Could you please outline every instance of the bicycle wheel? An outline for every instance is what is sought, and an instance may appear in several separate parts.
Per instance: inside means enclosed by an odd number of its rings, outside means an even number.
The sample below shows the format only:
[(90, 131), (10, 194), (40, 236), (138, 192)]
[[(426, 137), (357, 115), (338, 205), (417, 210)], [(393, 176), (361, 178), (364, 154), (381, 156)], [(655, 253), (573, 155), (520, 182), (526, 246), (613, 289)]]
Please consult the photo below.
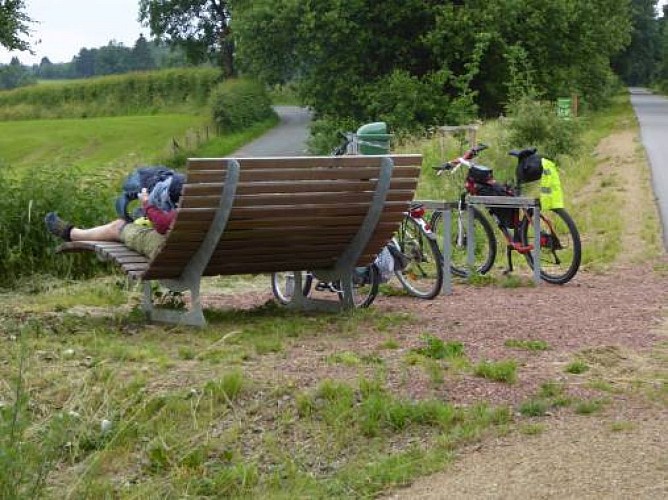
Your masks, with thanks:
[[(495, 261), (497, 249), (497, 241), (492, 227), (489, 221), (477, 208), (473, 207), (474, 219), (474, 268), (477, 273), (484, 274), (491, 269)], [(452, 216), (450, 233), (451, 247), (451, 258), (450, 269), (453, 274), (460, 277), (468, 277), (467, 253), (468, 227), (466, 216), (466, 209), (452, 210)], [(443, 233), (442, 212), (438, 211), (433, 213), (430, 221), (431, 229), (436, 235), (436, 240), (443, 254)]]
[(407, 215), (402, 222), (401, 227), (396, 237), (399, 248), (408, 261), (403, 269), (395, 270), (395, 275), (409, 294), (424, 299), (432, 299), (440, 292), (443, 281), (442, 257), (433, 234), (425, 231), (419, 222)]
[[(378, 293), (380, 281), (380, 272), (375, 264), (371, 264), (363, 268), (357, 268), (354, 273), (353, 280), (353, 302), (356, 308), (367, 308), (373, 303)], [(339, 282), (336, 282), (335, 285), (337, 289), (339, 300), (343, 301), (344, 294)]]
[[(541, 212), (540, 245), (540, 274), (542, 279), (553, 284), (565, 284), (574, 277), (578, 270), (581, 262), (581, 243), (579, 233), (573, 220), (565, 209), (554, 209), (547, 212)], [(520, 229), (521, 242), (525, 245), (534, 244), (535, 235), (530, 212), (529, 217), (525, 216), (522, 221)], [(533, 255), (528, 252), (525, 256), (530, 267), (534, 269)]]
[[(288, 304), (291, 300), (294, 294), (295, 280), (294, 272), (278, 272), (271, 275), (271, 283), (272, 291), (276, 299), (282, 304)], [(302, 280), (302, 288), (304, 296), (308, 296), (313, 282), (313, 275), (309, 272), (303, 271), (301, 272)]]

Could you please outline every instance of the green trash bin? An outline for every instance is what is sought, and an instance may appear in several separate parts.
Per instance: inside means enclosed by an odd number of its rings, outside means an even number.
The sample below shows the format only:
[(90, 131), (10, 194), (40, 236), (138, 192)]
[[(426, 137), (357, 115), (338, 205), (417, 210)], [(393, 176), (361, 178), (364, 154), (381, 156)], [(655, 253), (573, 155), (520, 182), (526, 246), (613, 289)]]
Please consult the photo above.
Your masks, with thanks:
[(572, 114), (572, 100), (569, 98), (557, 98), (557, 115), (562, 118), (570, 119)]
[(368, 155), (381, 155), (390, 153), (390, 139), (393, 135), (387, 133), (387, 124), (384, 122), (374, 122), (363, 125), (356, 131), (357, 150), (359, 154)]

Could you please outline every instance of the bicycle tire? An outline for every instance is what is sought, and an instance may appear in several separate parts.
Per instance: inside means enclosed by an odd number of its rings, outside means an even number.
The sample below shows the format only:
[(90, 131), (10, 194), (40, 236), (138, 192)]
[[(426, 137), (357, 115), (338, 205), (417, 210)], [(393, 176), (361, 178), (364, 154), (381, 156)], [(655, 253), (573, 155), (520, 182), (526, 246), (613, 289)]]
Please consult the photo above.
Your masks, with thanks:
[[(375, 264), (371, 264), (365, 268), (365, 277), (364, 281), (358, 282), (353, 278), (353, 301), (355, 308), (367, 308), (373, 303), (378, 293), (381, 278), (379, 269)], [(339, 300), (343, 302), (344, 296), (342, 289), (338, 281), (336, 284)]]
[[(568, 212), (564, 209), (559, 208), (551, 210), (546, 213), (541, 211), (540, 266), (540, 276), (544, 281), (554, 284), (565, 284), (575, 276), (581, 263), (581, 242), (577, 226)], [(532, 211), (522, 219), (520, 230), (521, 241), (525, 245), (533, 244), (535, 239), (532, 221)], [(528, 253), (524, 255), (532, 271), (534, 268), (533, 255)]]
[(395, 269), (395, 275), (404, 288), (410, 295), (424, 299), (432, 299), (438, 295), (443, 283), (443, 273), (442, 256), (434, 235), (423, 228), (420, 223), (407, 214), (403, 220), (399, 231), (396, 236), (396, 241), (407, 262), (403, 269)]
[[(474, 252), (474, 268), (476, 273), (483, 274), (489, 272), (495, 262), (497, 250), (497, 240), (492, 225), (482, 212), (476, 208), (472, 207), (474, 218), (475, 247)], [(464, 278), (468, 277), (467, 244), (467, 235), (468, 227), (465, 216), (466, 208), (452, 211), (451, 240), (451, 258), (450, 269), (453, 275)], [(431, 230), (436, 234), (436, 239), (441, 253), (443, 253), (442, 212), (437, 211), (432, 214), (430, 221)]]
[[(274, 297), (282, 304), (285, 305), (290, 302), (294, 293), (294, 272), (278, 272), (271, 275), (271, 286)], [(308, 296), (312, 286), (313, 276), (310, 272), (302, 271), (302, 288), (304, 296)], [(292, 289), (290, 289), (290, 283), (292, 283)]]

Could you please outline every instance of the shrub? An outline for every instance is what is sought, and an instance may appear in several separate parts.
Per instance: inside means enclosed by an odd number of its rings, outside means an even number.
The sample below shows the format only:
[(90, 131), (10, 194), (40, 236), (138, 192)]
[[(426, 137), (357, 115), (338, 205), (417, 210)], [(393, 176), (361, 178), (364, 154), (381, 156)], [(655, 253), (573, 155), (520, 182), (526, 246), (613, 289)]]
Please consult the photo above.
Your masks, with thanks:
[(571, 155), (580, 147), (579, 126), (576, 119), (565, 120), (557, 116), (556, 111), (552, 103), (536, 100), (526, 95), (509, 106), (509, 118), (507, 124), (509, 148), (520, 148), (533, 146), (537, 147), (542, 154), (554, 157), (561, 154)]
[(319, 117), (311, 123), (310, 136), (308, 142), (309, 151), (315, 154), (330, 154), (340, 141), (337, 134), (339, 132), (355, 132), (359, 126), (353, 119), (338, 119), (331, 117)]
[(211, 93), (210, 104), (213, 120), (221, 132), (232, 132), (246, 128), (255, 123), (268, 119), (274, 114), (269, 96), (263, 86), (257, 82), (245, 79), (232, 79), (224, 82), (215, 88)]
[(55, 239), (45, 230), (43, 219), (48, 211), (57, 211), (62, 217), (85, 227), (108, 222), (113, 216), (113, 199), (116, 193), (112, 189), (118, 184), (102, 175), (90, 176), (84, 182), (79, 171), (72, 167), (61, 169), (51, 165), (43, 167), (34, 167), (19, 176), (13, 175), (7, 167), (0, 169), (0, 181), (5, 193), (0, 199), (0, 285), (5, 286), (16, 282), (19, 278), (34, 274), (50, 274), (80, 276), (91, 275), (100, 265), (89, 255), (65, 255), (54, 258)]
[(452, 99), (441, 90), (448, 83), (449, 73), (444, 71), (427, 75), (421, 78), (416, 77), (403, 70), (395, 70), (393, 73), (369, 86), (364, 91), (363, 102), (367, 103), (365, 107), (366, 115), (375, 120), (386, 121), (393, 130), (399, 133), (422, 131), (427, 127), (449, 123), (459, 123), (467, 121), (474, 115), (475, 111), (473, 104), (462, 98)]

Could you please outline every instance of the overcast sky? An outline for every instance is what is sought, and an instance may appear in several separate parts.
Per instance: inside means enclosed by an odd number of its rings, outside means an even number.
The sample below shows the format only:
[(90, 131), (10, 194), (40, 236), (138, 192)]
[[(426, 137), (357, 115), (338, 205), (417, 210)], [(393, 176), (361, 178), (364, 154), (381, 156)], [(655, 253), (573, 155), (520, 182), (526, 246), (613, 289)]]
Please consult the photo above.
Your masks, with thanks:
[[(37, 63), (47, 56), (52, 63), (71, 61), (81, 48), (95, 48), (105, 45), (112, 39), (131, 48), (141, 32), (149, 39), (149, 32), (147, 28), (142, 28), (137, 20), (139, 0), (25, 0), (26, 12), (35, 22), (32, 26), (33, 32), (31, 42), (35, 55), (31, 55), (27, 52), (8, 52), (0, 47), (0, 63), (8, 64), (13, 56), (17, 56), (23, 65)], [(658, 5), (666, 4), (668, 0), (659, 0)]]
[(31, 27), (33, 31), (31, 42), (35, 55), (31, 55), (27, 52), (9, 52), (0, 48), (0, 63), (9, 63), (12, 56), (17, 56), (22, 64), (38, 63), (44, 57), (48, 57), (51, 62), (68, 62), (83, 48), (95, 48), (105, 45), (112, 39), (131, 48), (141, 32), (149, 38), (149, 30), (142, 27), (137, 20), (139, 0), (25, 0), (26, 14), (36, 22)]

